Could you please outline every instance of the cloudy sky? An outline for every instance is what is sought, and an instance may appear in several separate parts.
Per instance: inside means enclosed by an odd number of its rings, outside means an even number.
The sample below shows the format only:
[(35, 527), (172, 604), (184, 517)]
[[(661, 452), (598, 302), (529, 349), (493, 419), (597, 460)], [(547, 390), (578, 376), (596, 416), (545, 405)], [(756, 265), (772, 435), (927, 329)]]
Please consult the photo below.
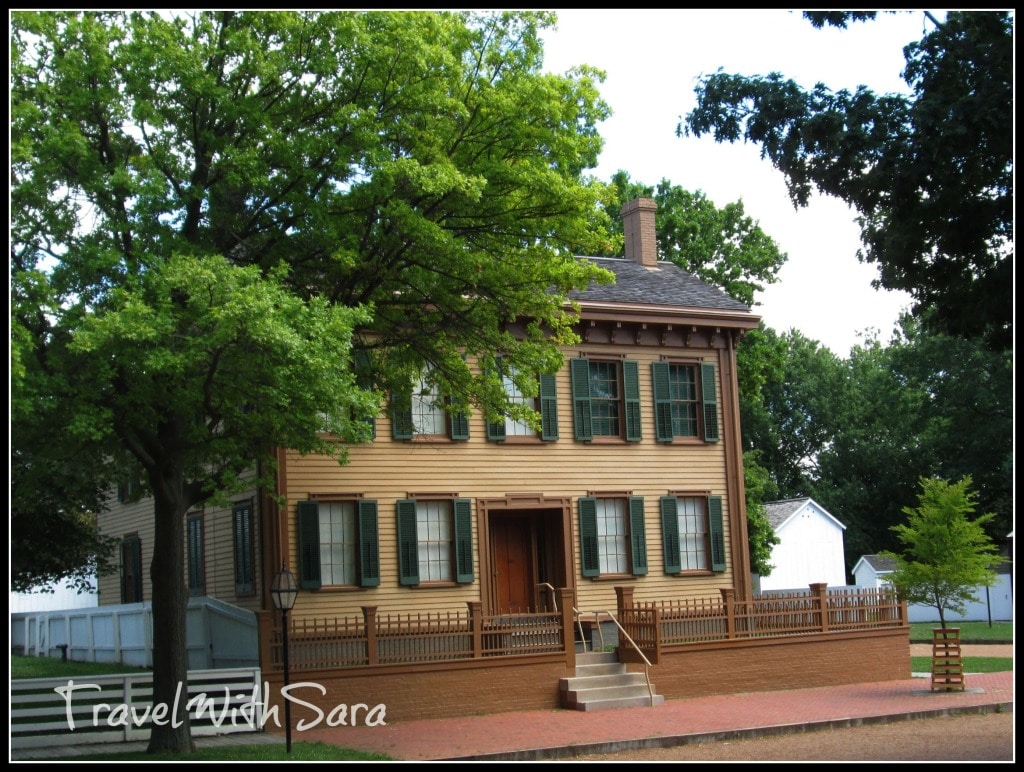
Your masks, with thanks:
[(835, 91), (865, 85), (878, 93), (905, 93), (903, 46), (921, 37), (926, 22), (922, 10), (888, 14), (843, 30), (813, 28), (797, 11), (777, 10), (558, 10), (558, 30), (545, 34), (545, 68), (558, 73), (582, 62), (604, 70), (607, 76), (600, 92), (615, 114), (599, 127), (606, 144), (594, 174), (604, 180), (622, 168), (636, 181), (655, 186), (662, 178), (691, 191), (701, 190), (719, 207), (741, 199), (747, 212), (789, 257), (777, 283), (759, 295), (756, 310), (779, 333), (795, 328), (845, 357), (867, 329), (877, 329), (886, 343), (899, 313), (910, 304), (908, 295), (872, 289), (878, 268), (857, 262), (856, 253), (860, 245), (854, 212), (839, 200), (816, 195), (808, 207), (796, 211), (790, 203), (782, 174), (761, 158), (759, 145), (717, 143), (711, 138), (675, 137), (676, 124), (697, 104), (693, 89), (699, 76), (717, 71), (745, 75), (766, 75), (774, 70), (810, 89), (819, 81)]

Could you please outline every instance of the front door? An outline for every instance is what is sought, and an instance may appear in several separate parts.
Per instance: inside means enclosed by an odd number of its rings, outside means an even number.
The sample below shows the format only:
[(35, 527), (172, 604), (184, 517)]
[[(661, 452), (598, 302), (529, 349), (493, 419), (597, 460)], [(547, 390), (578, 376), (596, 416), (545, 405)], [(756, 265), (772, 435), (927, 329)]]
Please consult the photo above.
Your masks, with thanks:
[(534, 605), (535, 577), (534, 528), (530, 517), (504, 515), (492, 517), (491, 526), (492, 560), (492, 575), (498, 613), (532, 611)]

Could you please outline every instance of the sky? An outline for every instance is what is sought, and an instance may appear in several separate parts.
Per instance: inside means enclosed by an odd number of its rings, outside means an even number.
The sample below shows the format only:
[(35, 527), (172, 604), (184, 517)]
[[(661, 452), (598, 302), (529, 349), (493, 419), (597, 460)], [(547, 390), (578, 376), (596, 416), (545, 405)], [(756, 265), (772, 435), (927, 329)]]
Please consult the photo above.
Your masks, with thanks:
[(655, 186), (663, 179), (690, 191), (701, 191), (719, 208), (741, 199), (746, 213), (789, 255), (776, 283), (756, 296), (754, 311), (779, 334), (795, 329), (845, 358), (867, 330), (877, 330), (881, 342), (887, 343), (900, 312), (909, 308), (909, 294), (872, 289), (871, 283), (878, 275), (877, 266), (858, 262), (860, 242), (855, 212), (840, 200), (815, 193), (809, 205), (796, 211), (790, 201), (782, 173), (760, 157), (760, 145), (716, 143), (711, 136), (678, 138), (674, 132), (681, 119), (697, 105), (694, 90), (698, 77), (718, 71), (748, 76), (778, 72), (809, 90), (820, 81), (834, 91), (866, 86), (877, 93), (909, 93), (901, 75), (904, 65), (903, 46), (921, 38), (925, 23), (922, 11), (887, 14), (843, 29), (816, 29), (795, 10), (611, 10), (558, 10), (558, 30), (543, 33), (546, 70), (562, 74), (574, 65), (589, 64), (607, 73), (599, 92), (614, 114), (598, 128), (606, 143), (592, 174), (605, 181), (622, 168), (633, 181)]

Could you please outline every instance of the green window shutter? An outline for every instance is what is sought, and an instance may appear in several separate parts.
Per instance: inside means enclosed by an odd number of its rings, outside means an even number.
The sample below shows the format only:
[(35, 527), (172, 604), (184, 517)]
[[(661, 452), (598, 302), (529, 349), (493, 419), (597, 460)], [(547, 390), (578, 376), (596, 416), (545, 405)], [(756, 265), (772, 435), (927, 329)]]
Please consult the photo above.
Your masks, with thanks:
[(251, 504), (241, 504), (233, 508), (233, 528), (235, 571), (235, 594), (248, 594), (254, 592), (253, 538), (252, 509)]
[(358, 505), (358, 531), (360, 555), (360, 586), (366, 587), (379, 586), (380, 578), (378, 511), (377, 502), (373, 500), (359, 500)]
[(501, 441), (506, 439), (506, 431), (504, 422), (498, 422), (486, 421), (486, 439), (490, 441)]
[(413, 438), (413, 427), (411, 397), (411, 392), (405, 393), (392, 393), (391, 402), (391, 413), (392, 437), (397, 440), (408, 440)]
[(666, 496), (660, 498), (664, 560), (664, 569), (666, 573), (672, 574), (679, 573), (681, 569), (680, 545), (678, 527), (678, 505), (675, 497)]
[(637, 575), (645, 575), (648, 571), (644, 511), (644, 498), (639, 496), (631, 496), (628, 501), (630, 524), (630, 531), (632, 562), (632, 574)]
[(420, 581), (418, 567), (418, 542), (416, 522), (416, 500), (405, 499), (396, 501), (397, 519), (397, 532), (399, 556), (399, 577), (401, 585), (418, 585)]
[(456, 583), (472, 583), (474, 579), (473, 557), (472, 520), (472, 507), (470, 499), (455, 499), (453, 503), (454, 507), (454, 542), (456, 562)]
[(626, 440), (632, 442), (639, 442), (642, 438), (641, 403), (640, 397), (638, 363), (633, 360), (624, 360), (622, 363), (624, 394), (625, 422)]
[(716, 367), (712, 364), (701, 364), (702, 392), (705, 442), (715, 442), (719, 441), (718, 410), (716, 391)]
[(299, 501), (297, 515), (298, 523), (298, 550), (300, 582), (300, 587), (304, 589), (318, 589), (322, 586), (321, 577), (319, 531), (319, 509), (317, 501)]
[(707, 502), (709, 521), (709, 531), (711, 546), (711, 558), (712, 570), (718, 572), (726, 570), (726, 558), (724, 540), (722, 496), (709, 496)]
[(194, 516), (187, 519), (188, 578), (188, 586), (191, 595), (201, 595), (205, 592), (204, 580), (203, 520), (201, 516)]
[(449, 413), (449, 435), (451, 440), (469, 440), (469, 422), (467, 413)]
[(557, 388), (555, 375), (542, 373), (539, 377), (539, 387), (541, 422), (541, 439), (545, 441), (553, 441), (559, 439), (557, 400)]
[(669, 376), (670, 369), (668, 362), (653, 362), (652, 367), (652, 378), (654, 402), (656, 436), (657, 442), (671, 442), (673, 438), (672, 417)]
[[(506, 439), (506, 431), (505, 420), (494, 422), (486, 420), (486, 439), (489, 441), (502, 441)], [(501, 378), (501, 373), (503, 358), (499, 356), (495, 358), (495, 364), (497, 377)]]
[(593, 440), (590, 390), (590, 383), (589, 360), (585, 358), (570, 359), (575, 435), (577, 440), (588, 441)]
[[(360, 388), (368, 390), (373, 389), (373, 379), (369, 354), (364, 350), (356, 350), (353, 355), (353, 362), (356, 372), (357, 384)], [(371, 429), (371, 438), (376, 440), (376, 418), (370, 418), (368, 422)]]
[(580, 548), (582, 571), (583, 577), (591, 577), (600, 575), (599, 549), (598, 544), (596, 510), (596, 499), (587, 497), (578, 498), (580, 534)]

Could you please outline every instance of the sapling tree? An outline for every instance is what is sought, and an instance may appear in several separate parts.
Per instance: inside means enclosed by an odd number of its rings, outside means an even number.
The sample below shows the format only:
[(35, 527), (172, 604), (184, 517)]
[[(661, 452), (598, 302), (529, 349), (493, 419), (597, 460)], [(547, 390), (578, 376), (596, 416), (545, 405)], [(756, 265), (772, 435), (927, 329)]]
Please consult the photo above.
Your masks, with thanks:
[(902, 552), (880, 552), (880, 556), (892, 559), (896, 566), (890, 579), (902, 599), (908, 602), (933, 606), (938, 610), (940, 627), (946, 628), (946, 611), (964, 614), (967, 602), (978, 600), (973, 591), (979, 586), (992, 586), (996, 578), (995, 566), (1004, 560), (983, 527), (995, 514), (989, 513), (974, 517), (975, 495), (970, 489), (972, 478), (966, 475), (959, 482), (951, 483), (939, 478), (920, 478), (919, 506), (903, 508), (909, 522), (892, 527), (903, 547)]

